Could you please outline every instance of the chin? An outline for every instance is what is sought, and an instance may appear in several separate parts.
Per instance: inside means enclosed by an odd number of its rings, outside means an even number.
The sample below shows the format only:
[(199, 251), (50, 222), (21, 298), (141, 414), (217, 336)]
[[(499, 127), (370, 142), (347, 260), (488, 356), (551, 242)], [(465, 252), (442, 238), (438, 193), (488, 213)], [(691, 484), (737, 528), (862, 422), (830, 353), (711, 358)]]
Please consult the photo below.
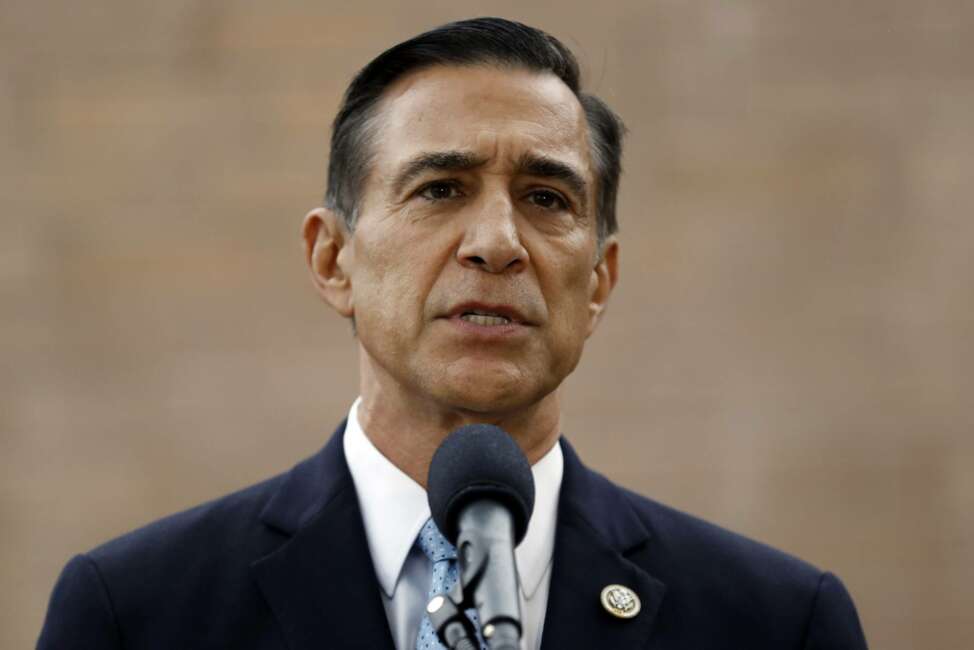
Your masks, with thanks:
[(494, 396), (482, 394), (477, 395), (459, 394), (447, 395), (445, 401), (453, 410), (486, 416), (503, 414), (518, 410), (531, 402), (511, 395)]
[(484, 415), (507, 413), (529, 407), (543, 399), (550, 391), (542, 389), (541, 382), (527, 377), (521, 373), (485, 372), (481, 368), (480, 372), (457, 374), (449, 373), (440, 377), (440, 385), (432, 392), (440, 396), (440, 401), (456, 409)]

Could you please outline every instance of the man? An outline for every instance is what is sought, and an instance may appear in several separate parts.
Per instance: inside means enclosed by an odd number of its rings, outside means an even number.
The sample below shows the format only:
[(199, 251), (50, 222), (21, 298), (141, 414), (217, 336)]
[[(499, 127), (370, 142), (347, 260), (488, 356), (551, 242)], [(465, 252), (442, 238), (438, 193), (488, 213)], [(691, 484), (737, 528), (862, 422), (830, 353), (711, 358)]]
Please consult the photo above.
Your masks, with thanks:
[(525, 648), (837, 649), (866, 647), (854, 607), (838, 579), (790, 557), (625, 491), (584, 467), (560, 433), (559, 385), (575, 367), (606, 306), (617, 277), (616, 201), (622, 125), (601, 101), (579, 91), (577, 63), (565, 46), (539, 30), (495, 18), (446, 25), (394, 47), (372, 61), (352, 82), (334, 125), (326, 202), (304, 218), (303, 235), (311, 277), (322, 298), (353, 325), (360, 354), (360, 396), (324, 450), (280, 477), (153, 524), (71, 560), (55, 587), (40, 648), (439, 648), (423, 610), (429, 596), (446, 587), (456, 561), (429, 548), (446, 548), (430, 519), (424, 488), (431, 455), (449, 432), (466, 423), (489, 422), (507, 430), (533, 465), (537, 503), (527, 535), (517, 550)]

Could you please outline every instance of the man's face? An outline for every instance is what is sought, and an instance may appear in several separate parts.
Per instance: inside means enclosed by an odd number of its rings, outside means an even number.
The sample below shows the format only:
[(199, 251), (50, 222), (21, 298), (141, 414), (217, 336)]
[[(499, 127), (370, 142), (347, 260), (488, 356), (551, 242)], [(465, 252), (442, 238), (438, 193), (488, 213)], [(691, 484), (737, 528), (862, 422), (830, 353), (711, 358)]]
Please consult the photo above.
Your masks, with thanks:
[(532, 405), (553, 391), (576, 365), (614, 283), (616, 244), (612, 240), (601, 257), (596, 236), (596, 185), (584, 113), (573, 93), (553, 75), (483, 66), (437, 67), (407, 75), (388, 90), (378, 107), (373, 163), (363, 189), (358, 221), (337, 260), (349, 277), (349, 303), (359, 341), (375, 371), (411, 396), (429, 399), (444, 407), (482, 413), (505, 413)]

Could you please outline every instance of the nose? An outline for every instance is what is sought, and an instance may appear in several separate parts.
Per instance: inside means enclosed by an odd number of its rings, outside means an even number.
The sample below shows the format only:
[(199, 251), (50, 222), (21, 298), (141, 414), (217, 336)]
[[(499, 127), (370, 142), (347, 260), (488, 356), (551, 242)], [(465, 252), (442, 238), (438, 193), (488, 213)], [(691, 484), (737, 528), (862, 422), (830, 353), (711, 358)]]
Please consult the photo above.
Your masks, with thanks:
[(509, 198), (505, 197), (500, 199), (488, 201), (483, 207), (470, 216), (462, 241), (457, 251), (457, 259), (464, 267), (480, 269), (490, 273), (518, 272), (526, 266), (529, 258), (528, 253), (520, 240), (514, 209)]

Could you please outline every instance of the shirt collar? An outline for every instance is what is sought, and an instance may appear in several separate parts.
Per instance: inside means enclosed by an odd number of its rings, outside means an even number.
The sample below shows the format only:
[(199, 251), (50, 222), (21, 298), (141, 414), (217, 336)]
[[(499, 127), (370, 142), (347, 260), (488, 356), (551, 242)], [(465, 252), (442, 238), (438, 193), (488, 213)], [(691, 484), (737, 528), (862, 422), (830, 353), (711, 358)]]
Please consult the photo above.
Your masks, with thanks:
[[(380, 586), (388, 599), (393, 596), (405, 560), (430, 512), (425, 489), (388, 460), (373, 444), (362, 429), (357, 416), (359, 397), (349, 410), (343, 442), (345, 457), (354, 482), (363, 518), (369, 548)], [(560, 445), (556, 444), (532, 468), (535, 485), (535, 506), (525, 537), (514, 551), (522, 590), (528, 600), (534, 595), (552, 560), (558, 501), (564, 463)]]

